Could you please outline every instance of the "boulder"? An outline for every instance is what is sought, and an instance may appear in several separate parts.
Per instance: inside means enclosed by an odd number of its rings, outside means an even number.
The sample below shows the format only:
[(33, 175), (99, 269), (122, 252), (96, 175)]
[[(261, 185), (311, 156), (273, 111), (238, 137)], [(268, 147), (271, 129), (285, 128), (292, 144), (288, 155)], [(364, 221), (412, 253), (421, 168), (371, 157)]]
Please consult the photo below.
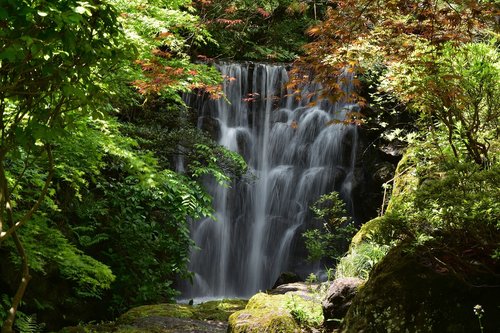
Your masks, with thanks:
[(323, 313), (325, 325), (328, 329), (338, 328), (342, 319), (346, 314), (350, 306), (353, 299), (357, 292), (359, 287), (364, 281), (358, 278), (351, 277), (347, 278), (340, 278), (333, 281), (329, 288), (326, 296), (322, 303)]
[(221, 133), (220, 125), (218, 120), (212, 117), (208, 116), (201, 116), (198, 121), (201, 125), (201, 129), (209, 133), (210, 137), (217, 141), (220, 137)]
[[(392, 249), (372, 271), (368, 280), (359, 290), (354, 298), (340, 329), (342, 333), (411, 332), (430, 333), (434, 332), (451, 333), (497, 332), (500, 325), (500, 314), (498, 306), (500, 295), (500, 261), (492, 259), (491, 254), (478, 247), (471, 249), (463, 248), (459, 241), (455, 241), (456, 235), (448, 235), (446, 246), (436, 240), (420, 246), (402, 243)], [(484, 312), (481, 319), (484, 330), (480, 329), (477, 313), (477, 304)]]
[(301, 297), (303, 299), (309, 301), (316, 301), (322, 298), (321, 291), (321, 283), (316, 283), (297, 282), (293, 283), (283, 284), (276, 288), (272, 289), (267, 292), (270, 295), (283, 295), (287, 294)]
[[(259, 293), (253, 296), (249, 301), (245, 309), (234, 313), (230, 316), (229, 321), (228, 333), (297, 333), (302, 332), (301, 325), (311, 327), (319, 327), (323, 320), (320, 302), (304, 299), (302, 295), (290, 290), (285, 294), (272, 295), (263, 293)], [(312, 298), (311, 294), (308, 298)]]
[(269, 309), (263, 308), (261, 309), (250, 309), (237, 312), (230, 316), (229, 323), (228, 333), (297, 333), (301, 332), (299, 325), (295, 321), (289, 312), (283, 310)]
[(274, 284), (272, 288), (273, 289), (274, 289), (281, 285), (286, 284), (297, 282), (301, 282), (302, 280), (298, 274), (291, 272), (282, 272)]
[(230, 315), (234, 312), (245, 308), (247, 301), (243, 300), (231, 299), (233, 300), (223, 300), (211, 301), (197, 305), (175, 304), (162, 304), (139, 306), (130, 310), (117, 319), (116, 322), (84, 325), (75, 327), (68, 327), (61, 330), (60, 333), (83, 333), (87, 332), (106, 333), (112, 332), (117, 333), (184, 333), (188, 332), (193, 333), (226, 333), (228, 325), (227, 322)]

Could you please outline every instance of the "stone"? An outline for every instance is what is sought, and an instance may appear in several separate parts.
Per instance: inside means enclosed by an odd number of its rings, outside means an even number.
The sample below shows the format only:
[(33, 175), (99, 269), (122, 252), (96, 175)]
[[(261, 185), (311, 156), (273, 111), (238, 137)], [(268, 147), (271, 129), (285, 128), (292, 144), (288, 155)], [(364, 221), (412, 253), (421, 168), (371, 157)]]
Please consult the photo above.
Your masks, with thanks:
[[(230, 316), (229, 321), (228, 333), (297, 333), (302, 332), (301, 325), (314, 328), (321, 325), (323, 318), (320, 303), (312, 300), (307, 300), (302, 297), (301, 291), (289, 291), (285, 294), (277, 294), (273, 295), (264, 293), (259, 293), (253, 296), (249, 301), (245, 309), (234, 313)], [(312, 298), (312, 294), (308, 297)]]
[(373, 167), (374, 171), (372, 177), (373, 180), (375, 184), (382, 184), (391, 181), (394, 176), (395, 172), (395, 168), (394, 164), (387, 162), (382, 162), (378, 163)]
[(151, 317), (140, 318), (130, 326), (124, 325), (118, 327), (115, 333), (181, 333), (225, 333), (227, 330), (227, 323), (219, 321), (209, 321), (186, 318), (180, 318), (156, 316), (149, 316)]
[(364, 282), (362, 279), (351, 277), (347, 278), (340, 278), (333, 281), (329, 288), (326, 296), (322, 303), (323, 313), (325, 325), (328, 329), (338, 328), (342, 319), (346, 314), (359, 288)]
[(300, 328), (293, 318), (290, 313), (282, 310), (272, 310), (264, 308), (262, 309), (250, 309), (237, 312), (230, 316), (229, 323), (228, 333), (262, 333), (266, 332), (271, 333), (297, 333), (301, 332)]
[[(455, 235), (451, 234), (446, 236), (447, 242), (445, 247), (438, 241), (429, 242), (421, 246), (416, 246), (403, 242), (392, 249), (375, 267), (366, 283), (361, 287), (354, 298), (340, 329), (341, 333), (411, 332), (430, 333), (434, 332), (451, 333), (459, 333), (480, 332), (478, 319), (474, 312), (475, 306), (480, 304), (484, 311), (482, 322), (485, 332), (497, 332), (500, 325), (500, 317), (498, 313), (498, 300), (500, 296), (500, 262), (491, 259), (491, 253), (476, 248), (474, 253), (467, 254)], [(483, 265), (488, 265), (488, 269), (482, 269)]]
[(201, 124), (201, 129), (209, 133), (210, 137), (217, 141), (219, 138), (221, 134), (220, 124), (219, 124), (218, 120), (212, 117), (206, 116), (202, 116), (204, 117), (200, 117), (199, 121)]
[(247, 301), (238, 299), (226, 299), (206, 302), (198, 305), (176, 304), (161, 304), (140, 306), (131, 309), (116, 320), (116, 322), (96, 324), (98, 325), (90, 324), (81, 326), (64, 328), (60, 333), (82, 333), (87, 332), (106, 333), (110, 332), (121, 333), (226, 333), (228, 325), (227, 321), (230, 315), (234, 312), (245, 308)]
[(300, 277), (300, 276), (293, 272), (282, 272), (274, 284), (272, 288), (273, 289), (274, 289), (281, 285), (291, 283), (297, 282), (301, 282), (302, 280)]

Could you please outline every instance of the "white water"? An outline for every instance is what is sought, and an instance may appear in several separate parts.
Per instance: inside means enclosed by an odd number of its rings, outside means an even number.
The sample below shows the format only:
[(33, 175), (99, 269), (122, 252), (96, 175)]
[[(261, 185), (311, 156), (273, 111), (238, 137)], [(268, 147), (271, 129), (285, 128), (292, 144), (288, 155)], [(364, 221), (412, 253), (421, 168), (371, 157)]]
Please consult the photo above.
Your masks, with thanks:
[[(310, 265), (304, 261), (304, 251), (299, 248), (301, 233), (314, 224), (309, 207), (322, 194), (335, 190), (339, 191), (347, 204), (351, 205), (351, 187), (356, 154), (357, 132), (356, 127), (339, 124), (327, 125), (332, 119), (343, 119), (349, 105), (345, 103), (330, 104), (323, 100), (315, 106), (308, 106), (310, 99), (304, 98), (299, 102), (284, 92), (283, 85), (289, 78), (285, 67), (272, 65), (225, 64), (217, 66), (223, 75), (234, 78), (225, 82), (224, 91), (230, 103), (222, 99), (216, 101), (199, 99), (189, 103), (198, 107), (200, 128), (209, 123), (215, 123), (219, 143), (232, 150), (240, 152), (246, 160), (256, 180), (235, 182), (231, 188), (220, 187), (213, 181), (206, 182), (214, 201), (217, 221), (206, 219), (193, 224), (192, 235), (200, 250), (192, 252), (190, 269), (195, 273), (194, 284), (185, 290), (184, 298), (249, 296), (257, 291), (270, 288), (280, 273), (286, 270), (306, 271)], [(253, 97), (254, 101), (245, 101), (248, 96)]]

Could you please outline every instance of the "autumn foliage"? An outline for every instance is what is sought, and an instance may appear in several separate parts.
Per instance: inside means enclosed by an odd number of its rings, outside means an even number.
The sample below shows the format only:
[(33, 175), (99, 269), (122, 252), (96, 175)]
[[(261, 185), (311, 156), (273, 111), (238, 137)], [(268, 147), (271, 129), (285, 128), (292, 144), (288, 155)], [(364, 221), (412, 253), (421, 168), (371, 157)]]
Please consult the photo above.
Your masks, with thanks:
[(431, 46), (437, 53), (446, 42), (463, 43), (484, 37), (485, 28), (495, 29), (495, 16), (498, 12), (498, 6), (491, 1), (469, 0), (452, 0), (448, 1), (436, 0), (344, 0), (329, 2), (326, 19), (318, 25), (312, 28), (307, 33), (316, 39), (305, 46), (306, 54), (297, 61), (293, 74), (292, 86), (299, 92), (301, 84), (311, 78), (323, 85), (320, 95), (336, 99), (346, 97), (340, 88), (338, 78), (344, 71), (359, 73), (376, 63), (387, 66), (395, 62), (419, 62), (417, 51)]

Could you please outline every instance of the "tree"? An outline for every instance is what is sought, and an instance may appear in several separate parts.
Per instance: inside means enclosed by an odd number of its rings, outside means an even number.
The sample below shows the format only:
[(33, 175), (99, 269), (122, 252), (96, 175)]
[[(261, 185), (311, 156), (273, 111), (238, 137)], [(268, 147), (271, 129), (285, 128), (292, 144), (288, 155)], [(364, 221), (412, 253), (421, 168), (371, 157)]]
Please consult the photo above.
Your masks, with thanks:
[(307, 31), (315, 40), (305, 46), (306, 54), (297, 61), (293, 74), (293, 79), (290, 86), (299, 92), (304, 79), (311, 79), (322, 84), (321, 96), (336, 99), (345, 97), (365, 103), (359, 95), (346, 96), (340, 85), (338, 80), (346, 71), (354, 74), (355, 78), (354, 82), (358, 83), (356, 76), (375, 66), (389, 67), (398, 63), (413, 63), (421, 61), (420, 57), (424, 51), (438, 52), (447, 42), (462, 43), (474, 40), (488, 34), (487, 29), (499, 29), (495, 23), (494, 16), (498, 9), (494, 1), (438, 0), (381, 0), (373, 1), (344, 0), (331, 2), (324, 21)]
[[(492, 43), (470, 43), (457, 47), (447, 43), (437, 56), (432, 53), (422, 55), (420, 62), (411, 65), (405, 64), (393, 65), (385, 75), (386, 79), (383, 89), (398, 97), (402, 101), (406, 103), (410, 109), (417, 111), (426, 125), (431, 126), (434, 132), (444, 132), (447, 144), (450, 148), (455, 159), (460, 160), (465, 158), (481, 166), (488, 166), (493, 162), (490, 155), (490, 150), (497, 151), (496, 142), (500, 136), (499, 127), (500, 123), (500, 55), (496, 46)], [(431, 70), (428, 64), (432, 64)]]
[[(20, 228), (27, 226), (46, 198), (54, 173), (54, 159), (53, 152), (56, 138), (70, 134), (69, 127), (83, 114), (100, 115), (92, 107), (92, 102), (102, 97), (102, 88), (96, 81), (100, 74), (99, 70), (113, 66), (122, 55), (116, 49), (123, 41), (117, 21), (117, 14), (109, 4), (101, 0), (79, 1), (52, 1), (44, 0), (32, 2), (4, 0), (0, 12), (0, 45), (0, 147), (0, 244), (10, 239), (14, 242), (22, 265), (22, 277), (7, 317), (2, 326), (2, 333), (11, 333), (17, 310), (30, 279), (30, 275), (27, 255), (18, 233)], [(43, 184), (36, 189), (37, 195), (28, 209), (16, 211), (18, 207), (12, 194), (18, 183), (26, 176), (24, 171), (40, 158), (47, 173)], [(10, 161), (21, 159), (26, 167), (16, 174), (9, 173), (8, 166)]]
[(293, 61), (302, 51), (302, 47), (308, 40), (304, 32), (314, 22), (313, 7), (309, 2), (293, 0), (262, 0), (252, 1), (230, 0), (201, 0), (193, 2), (201, 19), (217, 44), (212, 43), (199, 51), (210, 57), (265, 61)]
[(174, 1), (156, 0), (146, 2), (138, 0), (110, 0), (120, 13), (119, 20), (123, 27), (127, 39), (137, 50), (135, 64), (125, 64), (126, 70), (130, 73), (128, 78), (139, 93), (147, 98), (161, 96), (182, 104), (179, 92), (188, 92), (196, 89), (203, 90), (211, 94), (216, 98), (221, 96), (220, 82), (222, 78), (215, 68), (199, 63), (192, 63), (191, 56), (192, 49), (214, 42), (197, 15), (193, 14), (194, 10), (189, 1), (183, 0)]
[(308, 259), (313, 261), (323, 259), (330, 259), (335, 261), (343, 255), (347, 248), (347, 244), (346, 240), (350, 239), (355, 233), (357, 229), (354, 225), (352, 219), (348, 214), (345, 208), (345, 204), (340, 197), (338, 192), (334, 192), (323, 195), (310, 207), (314, 214), (316, 219), (322, 223), (322, 229), (311, 229), (304, 232), (303, 236), (305, 240), (305, 244), (308, 251)]

